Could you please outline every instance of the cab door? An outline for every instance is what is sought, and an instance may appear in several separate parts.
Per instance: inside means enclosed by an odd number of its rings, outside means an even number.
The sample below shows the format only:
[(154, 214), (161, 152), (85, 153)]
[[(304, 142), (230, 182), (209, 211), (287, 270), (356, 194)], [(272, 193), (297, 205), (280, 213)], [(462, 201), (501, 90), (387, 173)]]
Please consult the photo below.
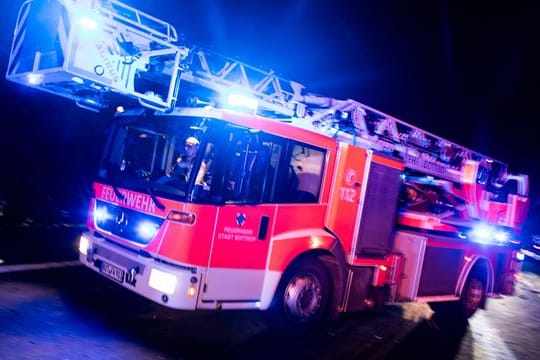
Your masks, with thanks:
[(271, 230), (273, 226), (276, 206), (268, 204), (255, 206), (247, 205), (228, 205), (220, 207), (217, 214), (216, 222), (204, 292), (202, 299), (213, 301), (258, 301), (260, 297), (269, 248)]
[(219, 155), (222, 166), (219, 170), (220, 194), (223, 204), (219, 206), (213, 231), (213, 236), (202, 301), (239, 302), (258, 301), (261, 295), (270, 242), (277, 207), (268, 200), (275, 184), (275, 173), (276, 163), (281, 151), (281, 146), (275, 142), (275, 138), (263, 133), (255, 133), (237, 128), (230, 128), (226, 133), (227, 143)]

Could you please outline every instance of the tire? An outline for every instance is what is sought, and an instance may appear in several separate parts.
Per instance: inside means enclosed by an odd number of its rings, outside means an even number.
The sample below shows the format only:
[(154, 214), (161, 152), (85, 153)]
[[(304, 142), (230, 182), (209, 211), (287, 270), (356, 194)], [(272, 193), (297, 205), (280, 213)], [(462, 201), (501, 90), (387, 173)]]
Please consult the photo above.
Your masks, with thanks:
[(461, 307), (462, 312), (465, 319), (469, 319), (475, 314), (483, 300), (485, 295), (485, 287), (483, 282), (479, 278), (472, 278), (468, 279), (465, 285), (460, 299)]
[(329, 274), (324, 264), (319, 260), (315, 258), (307, 258), (293, 265), (290, 269), (286, 271), (274, 296), (272, 303), (268, 312), (270, 325), (276, 330), (285, 335), (294, 335), (311, 329), (321, 324), (327, 317), (331, 296), (331, 283)]

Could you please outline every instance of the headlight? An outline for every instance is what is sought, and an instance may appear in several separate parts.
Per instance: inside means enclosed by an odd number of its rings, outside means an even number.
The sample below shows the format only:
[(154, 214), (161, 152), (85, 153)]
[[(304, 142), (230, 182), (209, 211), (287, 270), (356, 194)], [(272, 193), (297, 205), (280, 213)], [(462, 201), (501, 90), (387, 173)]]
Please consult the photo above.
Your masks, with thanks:
[(79, 250), (82, 254), (87, 255), (88, 248), (90, 247), (90, 241), (85, 235), (81, 235), (79, 242)]
[(159, 291), (169, 295), (173, 294), (175, 290), (177, 280), (175, 275), (156, 269), (151, 269), (149, 280), (149, 286)]

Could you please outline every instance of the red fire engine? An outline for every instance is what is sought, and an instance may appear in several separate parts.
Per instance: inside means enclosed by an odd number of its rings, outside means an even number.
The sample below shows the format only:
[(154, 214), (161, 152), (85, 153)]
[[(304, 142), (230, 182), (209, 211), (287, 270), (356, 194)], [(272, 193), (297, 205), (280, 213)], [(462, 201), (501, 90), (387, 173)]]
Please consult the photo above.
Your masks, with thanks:
[(203, 49), (176, 45), (178, 37), (172, 25), (115, 0), (27, 0), (19, 12), (7, 74), (7, 79), (74, 100), (82, 107), (96, 111), (119, 104), (90, 199), (86, 232), (80, 238), (80, 261), (90, 269), (155, 302), (176, 309), (267, 309), (275, 323), (293, 330), (305, 329), (343, 312), (367, 309), (385, 302), (412, 301), (426, 302), (461, 301), (464, 316), (471, 316), (493, 293), (510, 294), (520, 268), (519, 235), (528, 207), (528, 176), (509, 174), (504, 163), (470, 150), (353, 100), (339, 100), (308, 93), (302, 85)]

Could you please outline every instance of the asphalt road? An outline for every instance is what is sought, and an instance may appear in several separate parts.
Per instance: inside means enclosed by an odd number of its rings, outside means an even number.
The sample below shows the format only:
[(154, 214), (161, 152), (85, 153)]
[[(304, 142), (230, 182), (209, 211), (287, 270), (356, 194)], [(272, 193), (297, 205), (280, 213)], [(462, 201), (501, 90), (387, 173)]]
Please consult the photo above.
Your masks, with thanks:
[(389, 306), (381, 313), (363, 313), (346, 315), (334, 323), (321, 329), (295, 337), (287, 337), (274, 333), (265, 326), (263, 313), (251, 311), (199, 312), (172, 311), (133, 294), (124, 289), (80, 266), (67, 266), (60, 268), (0, 274), (0, 353), (3, 359), (252, 359), (333, 359), (384, 358), (397, 342), (409, 333), (416, 325), (411, 310), (398, 306)]
[(488, 299), (487, 309), (478, 311), (472, 318), (465, 322), (457, 321), (452, 312), (452, 304), (432, 304), (432, 308), (435, 312), (431, 319), (420, 322), (418, 327), (402, 343), (395, 347), (387, 357), (391, 359), (452, 359), (465, 360), (488, 359), (507, 360), (520, 359), (527, 360), (540, 359), (540, 334), (538, 330), (540, 326), (540, 262), (528, 257), (523, 264), (523, 270), (517, 283), (515, 295)]
[[(430, 308), (425, 304), (409, 304), (389, 305), (380, 313), (345, 314), (336, 322), (316, 331), (293, 338), (287, 338), (271, 332), (266, 326), (263, 313), (246, 311), (208, 312), (173, 311), (148, 301), (101, 277), (76, 263), (76, 240), (80, 229), (64, 226), (41, 228), (25, 226), (0, 232), (0, 258), (4, 260), (0, 268), (0, 352), (2, 359), (155, 359), (360, 359), (535, 359), (540, 358), (538, 327), (540, 323), (540, 290), (539, 263), (529, 258), (524, 262), (524, 271), (518, 284), (516, 296), (488, 300), (488, 311), (479, 311), (469, 322), (457, 322), (452, 315), (452, 305), (437, 305)], [(421, 320), (432, 312), (436, 311), (429, 320)]]
[(265, 323), (263, 313), (254, 311), (200, 312), (173, 311), (151, 302), (101, 277), (77, 263), (77, 241), (80, 228), (75, 226), (37, 226), (33, 224), (22, 224), (15, 227), (0, 227), (0, 352), (2, 359), (204, 359), (251, 359), (302, 358), (325, 359), (383, 358), (387, 354), (416, 327), (419, 321), (431, 311), (425, 304), (403, 304), (389, 305), (380, 313), (369, 312), (344, 315), (336, 322), (310, 333), (290, 338), (271, 332)]

